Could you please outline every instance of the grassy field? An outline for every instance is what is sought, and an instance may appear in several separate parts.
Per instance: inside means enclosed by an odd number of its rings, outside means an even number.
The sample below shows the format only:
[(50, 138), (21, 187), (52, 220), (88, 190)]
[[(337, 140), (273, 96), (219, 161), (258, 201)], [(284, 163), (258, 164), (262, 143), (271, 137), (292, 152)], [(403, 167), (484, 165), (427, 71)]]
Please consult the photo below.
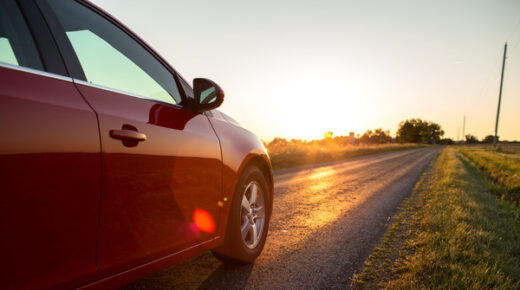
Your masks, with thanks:
[(499, 143), (497, 147), (499, 151), (511, 153), (520, 153), (520, 143)]
[(426, 145), (408, 144), (377, 144), (363, 145), (339, 144), (332, 141), (322, 140), (307, 143), (299, 142), (289, 142), (278, 144), (271, 144), (266, 147), (270, 156), (273, 168), (275, 170), (334, 161), (355, 157), (401, 150), (424, 147)]
[(509, 200), (516, 206), (520, 201), (520, 154), (503, 153), (491, 150), (490, 148), (485, 149), (473, 148), (469, 148), (463, 148), (459, 150), (461, 153), (471, 161), (473, 165), (485, 172), (492, 181), (496, 188), (493, 188), (493, 192), (499, 195), (500, 198)]
[[(352, 285), (356, 288), (391, 288), (494, 289), (520, 289), (520, 210), (510, 200), (498, 198), (494, 194), (508, 196), (510, 187), (506, 184), (513, 174), (519, 175), (518, 160), (510, 161), (516, 157), (505, 158), (502, 153), (489, 151), (483, 149), (446, 147), (425, 172), (410, 198), (403, 204), (401, 213), (394, 217), (394, 223), (379, 245), (367, 260), (361, 273), (355, 277)], [(494, 172), (496, 167), (501, 168), (499, 173)]]

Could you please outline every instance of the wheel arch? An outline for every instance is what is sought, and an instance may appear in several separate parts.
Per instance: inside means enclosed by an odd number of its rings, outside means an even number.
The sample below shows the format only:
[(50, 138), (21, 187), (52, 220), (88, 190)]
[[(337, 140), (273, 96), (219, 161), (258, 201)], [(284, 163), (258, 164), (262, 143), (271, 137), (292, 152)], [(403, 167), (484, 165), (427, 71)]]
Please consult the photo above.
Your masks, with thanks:
[[(274, 185), (272, 171), (270, 163), (263, 157), (259, 155), (256, 155), (252, 157), (242, 166), (240, 173), (241, 174), (246, 167), (253, 166), (259, 168), (264, 175), (268, 184), (270, 191), (270, 195), (274, 194), (273, 193), (273, 187)], [(272, 200), (272, 195), (271, 197), (271, 202)]]
[(231, 209), (236, 206), (237, 199), (237, 194), (242, 193), (240, 188), (241, 182), (239, 181), (243, 175), (247, 173), (248, 169), (252, 167), (257, 168), (261, 172), (265, 179), (268, 191), (267, 195), (269, 200), (268, 212), (266, 212), (265, 234), (268, 231), (269, 223), (273, 210), (274, 184), (272, 170), (269, 158), (266, 152), (254, 152), (257, 150), (253, 150), (253, 152), (247, 154), (239, 168), (236, 172), (237, 177), (233, 189), (233, 196), (230, 201), (225, 214), (225, 222), (223, 225), (223, 235), (221, 240), (222, 244), (213, 250), (214, 254), (218, 258), (222, 260), (238, 260), (250, 262), (254, 260), (245, 260), (236, 254), (229, 245), (237, 245), (232, 241), (233, 234), (229, 231), (233, 229), (230, 215), (231, 213)]
[(266, 152), (250, 152), (247, 156), (243, 161), (239, 168), (237, 176), (236, 182), (233, 188), (235, 193), (238, 184), (238, 180), (243, 173), (248, 167), (253, 166), (257, 167), (263, 174), (266, 180), (268, 186), (269, 192), (270, 207), (269, 208), (269, 217), (272, 213), (273, 206), (274, 188), (274, 179), (271, 165), (270, 160)]

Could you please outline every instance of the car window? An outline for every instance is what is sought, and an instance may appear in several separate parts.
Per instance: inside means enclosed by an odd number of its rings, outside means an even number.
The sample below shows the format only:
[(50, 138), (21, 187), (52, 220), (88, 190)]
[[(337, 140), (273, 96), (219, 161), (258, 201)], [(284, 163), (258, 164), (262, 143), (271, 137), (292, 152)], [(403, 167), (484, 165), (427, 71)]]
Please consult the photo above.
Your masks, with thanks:
[(32, 36), (18, 7), (15, 0), (2, 0), (0, 3), (0, 62), (18, 66), (23, 66), (40, 70), (44, 69), (37, 49), (33, 40)]
[(49, 0), (47, 1), (55, 13), (59, 21), (64, 28), (67, 36), (82, 66), (87, 82), (132, 93), (143, 97), (174, 104), (181, 102), (181, 97), (173, 76), (155, 57), (127, 34), (116, 26), (92, 10), (74, 1)]

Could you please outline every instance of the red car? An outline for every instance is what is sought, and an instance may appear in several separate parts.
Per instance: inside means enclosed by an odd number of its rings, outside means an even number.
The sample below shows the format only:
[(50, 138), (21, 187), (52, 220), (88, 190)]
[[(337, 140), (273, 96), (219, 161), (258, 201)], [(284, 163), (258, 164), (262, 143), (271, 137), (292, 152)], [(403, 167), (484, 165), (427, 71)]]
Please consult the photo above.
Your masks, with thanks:
[(1, 255), (0, 288), (7, 289), (98, 287), (114, 288), (131, 282), (210, 248), (219, 259), (253, 262), (264, 246), (273, 202), (273, 176), (269, 158), (261, 141), (226, 115), (215, 110), (223, 101), (224, 93), (218, 85), (208, 79), (194, 79), (193, 88), (140, 38), (95, 5), (84, 1), (37, 0), (0, 0), (0, 127), (2, 134), (0, 145), (0, 251)]

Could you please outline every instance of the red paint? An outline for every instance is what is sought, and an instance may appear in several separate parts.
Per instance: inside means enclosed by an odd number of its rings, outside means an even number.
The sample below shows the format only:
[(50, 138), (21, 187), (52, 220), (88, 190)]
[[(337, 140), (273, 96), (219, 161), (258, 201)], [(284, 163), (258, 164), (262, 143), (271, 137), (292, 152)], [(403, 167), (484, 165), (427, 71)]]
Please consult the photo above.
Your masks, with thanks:
[[(222, 167), (219, 141), (206, 116), (193, 113), (173, 105), (159, 104), (155, 102), (85, 85), (76, 85), (81, 93), (98, 114), (102, 148), (102, 193), (98, 253), (99, 276), (104, 277), (214, 238), (216, 233), (193, 232), (191, 228), (193, 211), (198, 208), (204, 208), (213, 216), (218, 217), (220, 213), (217, 203), (221, 198)], [(110, 137), (110, 130), (122, 128), (125, 124), (146, 135), (146, 141), (141, 141), (134, 147), (126, 146), (122, 141)]]
[[(7, 288), (60, 286), (73, 287), (84, 285), (91, 287), (121, 286), (188, 257), (222, 244), (234, 189), (241, 172), (248, 163), (262, 161), (268, 173), (267, 178), (272, 181), (269, 159), (259, 140), (248, 131), (227, 122), (175, 107), (83, 85), (76, 85), (81, 95), (70, 82), (0, 67), (1, 127), (6, 137), (0, 146), (1, 169), (3, 188), (0, 226), (3, 234), (0, 247), (10, 267), (2, 273), (0, 282)], [(110, 137), (110, 129), (130, 129), (146, 134), (147, 139), (132, 147), (126, 146), (123, 141)], [(99, 131), (96, 116), (81, 96), (96, 110), (99, 122)], [(205, 215), (193, 215), (197, 209), (204, 209)], [(19, 86), (28, 81), (32, 86)], [(198, 227), (197, 231), (192, 230), (194, 222)], [(226, 200), (221, 208), (217, 202)]]
[(218, 136), (222, 147), (222, 155), (224, 167), (223, 170), (223, 197), (230, 199), (225, 204), (223, 213), (218, 223), (220, 227), (218, 231), (224, 233), (228, 218), (234, 192), (238, 182), (241, 173), (247, 165), (253, 164), (260, 167), (263, 167), (266, 174), (266, 178), (270, 186), (271, 206), (272, 210), (273, 197), (274, 191), (272, 169), (269, 157), (265, 148), (259, 139), (249, 131), (245, 129), (232, 124), (217, 117), (209, 117), (210, 121)]
[(2, 187), (0, 197), (0, 249), (3, 267), (0, 273), (0, 284), (4, 289), (19, 288), (42, 288), (54, 285), (79, 285), (93, 279), (96, 272), (96, 239), (99, 213), (100, 183), (100, 151), (99, 136), (95, 114), (81, 97), (71, 82), (0, 67), (0, 129), (3, 139), (0, 143), (0, 183)]

